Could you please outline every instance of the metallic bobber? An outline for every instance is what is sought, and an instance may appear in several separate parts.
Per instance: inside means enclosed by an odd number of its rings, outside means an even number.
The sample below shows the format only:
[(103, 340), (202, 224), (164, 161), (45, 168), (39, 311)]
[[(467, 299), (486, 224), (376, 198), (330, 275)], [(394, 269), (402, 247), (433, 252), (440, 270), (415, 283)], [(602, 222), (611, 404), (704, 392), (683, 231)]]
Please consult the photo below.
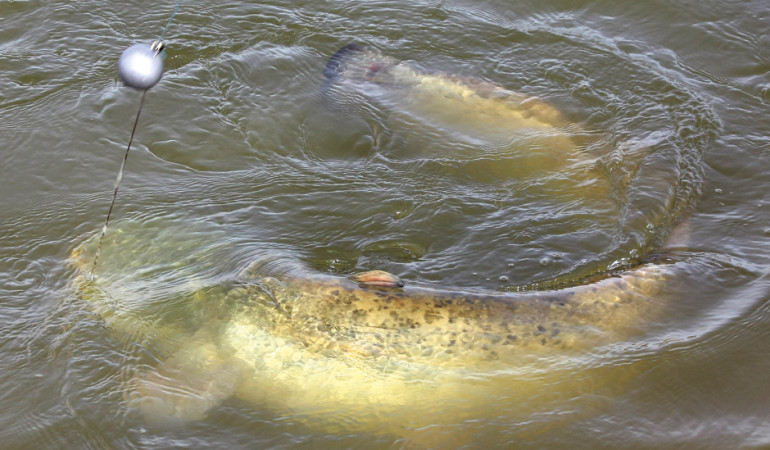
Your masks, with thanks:
[(148, 89), (152, 87), (161, 79), (163, 72), (163, 60), (161, 52), (164, 47), (160, 41), (157, 41), (151, 45), (141, 44), (135, 44), (126, 49), (121, 55), (118, 61), (117, 71), (120, 78), (126, 86), (142, 90)]

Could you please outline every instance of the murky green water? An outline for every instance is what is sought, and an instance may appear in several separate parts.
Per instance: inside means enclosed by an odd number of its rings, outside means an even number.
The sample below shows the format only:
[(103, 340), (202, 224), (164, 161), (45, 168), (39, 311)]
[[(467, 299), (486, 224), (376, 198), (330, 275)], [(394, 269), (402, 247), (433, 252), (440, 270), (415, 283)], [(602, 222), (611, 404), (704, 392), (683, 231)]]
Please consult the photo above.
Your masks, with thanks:
[[(164, 79), (148, 94), (102, 257), (102, 282), (114, 295), (112, 307), (142, 316), (135, 331), (117, 330), (71, 286), (78, 273), (67, 261), (71, 251), (100, 231), (140, 96), (116, 82), (115, 61), (129, 44), (157, 39), (175, 4), (0, 1), (0, 138), (4, 159), (0, 171), (0, 406), (0, 442), (9, 448), (314, 447), (490, 446), (495, 447), (760, 447), (770, 445), (770, 343), (770, 210), (766, 196), (770, 183), (770, 7), (764, 1), (709, 2), (362, 2), (184, 3), (167, 34), (168, 54)], [(592, 276), (653, 260), (669, 262), (672, 276), (648, 297), (665, 312), (639, 322), (637, 332), (620, 341), (556, 356), (551, 351), (528, 365), (451, 372), (409, 371), (410, 389), (383, 377), (370, 409), (344, 395), (365, 396), (366, 389), (329, 389), (329, 398), (281, 408), (258, 385), (218, 402), (199, 420), (159, 427), (129, 402), (134, 371), (163, 365), (187, 337), (228, 310), (198, 294), (191, 306), (182, 302), (203, 287), (214, 291), (233, 282), (251, 261), (277, 258), (306, 266), (308, 271), (344, 275), (378, 268), (399, 275), (407, 285), (492, 292), (551, 288), (592, 283)], [(436, 107), (390, 87), (326, 82), (322, 72), (330, 56), (349, 42), (364, 43), (429, 74), (448, 73), (487, 80), (524, 95), (541, 97), (563, 113), (572, 145), (555, 144), (542, 134), (500, 133), (475, 109)], [(658, 251), (674, 225), (686, 222), (687, 241), (664, 253)], [(439, 390), (442, 377), (459, 395), (438, 390), (433, 409), (419, 382)], [(573, 158), (567, 163), (543, 151), (563, 145)], [(190, 326), (188, 335), (160, 324)], [(334, 415), (333, 426), (313, 418)], [(423, 403), (409, 405), (409, 394)]]

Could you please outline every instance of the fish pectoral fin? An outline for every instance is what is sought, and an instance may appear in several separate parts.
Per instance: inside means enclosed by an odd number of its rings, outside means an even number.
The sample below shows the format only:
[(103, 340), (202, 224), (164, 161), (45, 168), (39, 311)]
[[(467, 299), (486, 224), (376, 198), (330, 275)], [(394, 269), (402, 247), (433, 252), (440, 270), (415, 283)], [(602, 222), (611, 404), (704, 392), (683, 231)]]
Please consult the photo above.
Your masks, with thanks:
[(233, 357), (220, 356), (220, 350), (213, 345), (194, 345), (185, 349), (157, 368), (145, 371), (132, 381), (133, 388), (129, 394), (128, 406), (139, 410), (148, 422), (158, 425), (180, 424), (205, 418), (208, 411), (232, 395), (242, 372), (240, 361)]
[(404, 282), (398, 277), (385, 271), (379, 270), (373, 270), (369, 271), (363, 272), (351, 276), (350, 279), (358, 283), (363, 287), (367, 288), (382, 289), (398, 289), (404, 287)]

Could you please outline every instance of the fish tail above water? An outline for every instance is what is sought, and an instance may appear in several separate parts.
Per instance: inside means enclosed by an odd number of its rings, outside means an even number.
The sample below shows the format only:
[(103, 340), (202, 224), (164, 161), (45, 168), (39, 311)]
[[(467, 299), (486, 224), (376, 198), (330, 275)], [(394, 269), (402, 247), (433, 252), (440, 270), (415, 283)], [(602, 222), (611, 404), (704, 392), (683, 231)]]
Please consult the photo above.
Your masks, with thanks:
[(353, 53), (366, 51), (363, 45), (353, 43), (345, 46), (338, 50), (328, 61), (324, 69), (323, 73), (326, 78), (332, 81), (342, 73), (345, 60)]

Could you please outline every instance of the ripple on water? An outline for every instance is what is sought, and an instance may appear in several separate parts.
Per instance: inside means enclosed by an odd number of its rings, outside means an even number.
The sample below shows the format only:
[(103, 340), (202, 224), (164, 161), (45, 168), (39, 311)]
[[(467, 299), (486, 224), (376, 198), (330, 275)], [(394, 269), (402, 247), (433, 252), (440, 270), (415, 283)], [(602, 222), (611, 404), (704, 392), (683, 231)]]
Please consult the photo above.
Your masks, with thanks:
[[(47, 29), (6, 21), (0, 34), (12, 37), (0, 49), (8, 65), (0, 76), (1, 106), (14, 130), (7, 160), (23, 192), (44, 184), (48, 193), (8, 201), (16, 219), (4, 220), (1, 269), (5, 342), (3, 403), (21, 405), (5, 432), (31, 446), (96, 445), (253, 443), (255, 432), (272, 444), (329, 442), (393, 444), (392, 438), (347, 432), (343, 437), (303, 428), (303, 412), (287, 411), (282, 417), (234, 399), (212, 412), (208, 420), (180, 431), (149, 431), (123, 408), (128, 377), (119, 368), (139, 371), (159, 366), (198, 323), (217, 323), (223, 311), (190, 293), (215, 294), (257, 259), (265, 273), (279, 272), (300, 259), (320, 270), (345, 273), (364, 268), (385, 268), (416, 282), (443, 282), (452, 286), (549, 287), (648, 258), (676, 220), (688, 213), (703, 184), (702, 155), (723, 126), (676, 53), (633, 37), (618, 38), (574, 13), (506, 14), (455, 5), (300, 4), (290, 11), (280, 4), (203, 4), (177, 18), (164, 81), (151, 93), (138, 149), (132, 156), (103, 259), (105, 282), (116, 287), (112, 306), (129, 313), (151, 313), (122, 333), (103, 327), (116, 317), (101, 319), (66, 292), (72, 271), (61, 268), (68, 252), (100, 226), (108, 201), (93, 193), (108, 191), (120, 150), (126, 109), (133, 113), (134, 100), (116, 87), (109, 53), (141, 34), (135, 23), (165, 23), (168, 11), (137, 5), (87, 7), (81, 3), (38, 9), (15, 2), (0, 6), (8, 15), (44, 13)], [(493, 379), (512, 385), (474, 411), (477, 417), (462, 424), (432, 424), (436, 435), (464, 432), (498, 444), (555, 431), (574, 420), (583, 429), (611, 430), (650, 444), (706, 430), (702, 423), (744, 428), (751, 420), (682, 422), (638, 418), (634, 394), (644, 398), (659, 381), (678, 380), (676, 370), (661, 370), (668, 358), (709, 362), (714, 354), (737, 351), (742, 341), (728, 331), (735, 322), (767, 319), (767, 312), (745, 300), (766, 297), (762, 283), (740, 288), (748, 280), (763, 280), (762, 269), (747, 260), (723, 258), (706, 252), (669, 254), (677, 280), (663, 288), (658, 299), (676, 298), (669, 317), (650, 325), (644, 337), (575, 357), (544, 358), (538, 367), (513, 367), (508, 374), (468, 374), (469, 393)], [(477, 151), (479, 142), (425, 123), (413, 123), (359, 97), (354, 119), (341, 121), (331, 116), (319, 95), (325, 58), (352, 40), (366, 42), (400, 59), (413, 59), (422, 67), (488, 78), (509, 88), (548, 99), (563, 110), (569, 121), (584, 129), (581, 147), (596, 157), (596, 171), (611, 185), (610, 203), (570, 196), (568, 177), (531, 177), (496, 145)], [(726, 300), (677, 298), (678, 292), (701, 292), (714, 288), (740, 293)], [(750, 43), (736, 27), (702, 23), (707, 35), (733, 32), (736, 47)], [(682, 408), (673, 395), (683, 386), (674, 381), (658, 392), (666, 411)], [(61, 140), (83, 142), (66, 150), (69, 161), (42, 157)], [(345, 432), (372, 418), (341, 415), (332, 425)], [(66, 183), (46, 182), (21, 174), (64, 172)], [(763, 219), (759, 212), (722, 218), (736, 225)], [(713, 165), (725, 177), (740, 173), (738, 162)], [(759, 149), (767, 140), (758, 132), (741, 137)], [(129, 248), (130, 258), (112, 259), (109, 248)], [(143, 225), (142, 239), (131, 241), (131, 224)], [(284, 359), (289, 366), (305, 356), (297, 350)], [(71, 40), (71, 29), (95, 31)], [(65, 132), (73, 120), (81, 128), (75, 134)], [(744, 332), (762, 333), (757, 326), (745, 325)], [(180, 244), (158, 255), (168, 241)]]

